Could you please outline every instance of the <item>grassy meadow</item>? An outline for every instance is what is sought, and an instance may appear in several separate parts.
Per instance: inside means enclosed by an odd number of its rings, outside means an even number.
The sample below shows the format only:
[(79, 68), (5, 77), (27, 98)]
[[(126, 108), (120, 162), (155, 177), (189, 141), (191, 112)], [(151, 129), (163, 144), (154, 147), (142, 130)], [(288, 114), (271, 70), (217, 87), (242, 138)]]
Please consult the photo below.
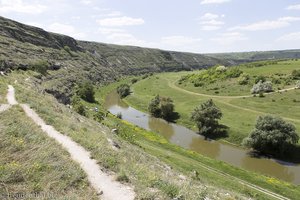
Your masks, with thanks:
[[(157, 74), (146, 79), (141, 80), (131, 86), (133, 93), (125, 99), (128, 104), (142, 111), (147, 112), (148, 105), (151, 99), (157, 94), (169, 97), (174, 101), (175, 111), (179, 113), (180, 117), (176, 122), (197, 131), (194, 124), (190, 119), (190, 115), (194, 108), (209, 99), (213, 99), (216, 105), (220, 108), (223, 113), (223, 117), (220, 123), (228, 127), (228, 136), (221, 139), (231, 143), (239, 145), (242, 141), (250, 132), (254, 127), (257, 117), (263, 115), (270, 114), (279, 116), (292, 123), (296, 126), (298, 133), (300, 133), (300, 89), (295, 89), (277, 93), (269, 94), (262, 98), (258, 97), (253, 97), (250, 92), (252, 84), (246, 86), (237, 84), (237, 80), (231, 79), (224, 82), (220, 80), (212, 84), (208, 84), (202, 87), (195, 87), (190, 83), (183, 82), (179, 85), (178, 80), (187, 75), (202, 72), (182, 72)], [(244, 72), (251, 74), (251, 77), (262, 75), (270, 77), (276, 73), (281, 74), (285, 77), (289, 75), (294, 69), (300, 69), (300, 61), (284, 61), (277, 64), (250, 68), (244, 66), (238, 67)], [(213, 88), (215, 84), (222, 85), (219, 90), (219, 94), (213, 93), (205, 88)], [(251, 95), (248, 97), (241, 97), (235, 98), (234, 95)], [(292, 84), (280, 88), (289, 88), (293, 86), (293, 82)], [(235, 88), (233, 86), (227, 82), (234, 82)]]

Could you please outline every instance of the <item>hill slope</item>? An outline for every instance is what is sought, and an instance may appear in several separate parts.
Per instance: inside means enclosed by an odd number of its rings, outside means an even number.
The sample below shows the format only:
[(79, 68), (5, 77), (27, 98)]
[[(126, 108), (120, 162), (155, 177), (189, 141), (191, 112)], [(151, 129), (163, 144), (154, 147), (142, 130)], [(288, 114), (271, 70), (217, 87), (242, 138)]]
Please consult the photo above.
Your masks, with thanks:
[(39, 61), (47, 61), (48, 65), (48, 69), (57, 71), (49, 71), (46, 77), (42, 80), (45, 85), (46, 91), (52, 94), (64, 103), (69, 103), (69, 97), (71, 92), (71, 88), (77, 83), (83, 80), (90, 80), (95, 83), (104, 83), (113, 81), (124, 75), (133, 75), (152, 72), (175, 71), (197, 69), (212, 66), (218, 64), (228, 65), (226, 61), (198, 54), (165, 51), (154, 49), (104, 44), (99, 43), (78, 41), (68, 36), (47, 32), (39, 28), (26, 25), (1, 17), (0, 18), (0, 70), (5, 71), (9, 69), (19, 69), (26, 70)]

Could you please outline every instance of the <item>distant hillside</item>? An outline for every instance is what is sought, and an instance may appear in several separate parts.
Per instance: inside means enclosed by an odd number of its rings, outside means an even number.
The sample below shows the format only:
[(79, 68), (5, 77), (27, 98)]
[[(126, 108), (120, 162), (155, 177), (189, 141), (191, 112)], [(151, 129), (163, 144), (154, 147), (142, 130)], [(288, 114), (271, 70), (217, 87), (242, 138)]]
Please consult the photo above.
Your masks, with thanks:
[(19, 69), (26, 70), (39, 61), (45, 61), (49, 64), (48, 69), (56, 71), (48, 71), (47, 77), (43, 77), (43, 81), (46, 91), (53, 94), (64, 103), (68, 103), (72, 87), (77, 83), (84, 80), (90, 80), (96, 83), (104, 83), (113, 81), (124, 75), (135, 75), (153, 72), (176, 71), (197, 69), (212, 66), (218, 64), (229, 65), (229, 62), (219, 59), (199, 54), (185, 53), (166, 51), (156, 49), (142, 48), (138, 47), (113, 45), (91, 42), (78, 41), (68, 36), (47, 32), (42, 29), (26, 25), (1, 17), (0, 18), (0, 70), (5, 71), (12, 69)]
[(296, 49), (294, 50), (287, 50), (267, 51), (261, 51), (245, 52), (225, 53), (205, 54), (205, 55), (220, 59), (222, 59), (226, 60), (231, 63), (236, 63), (249, 62), (265, 60), (284, 59), (295, 59), (300, 58), (300, 49)]

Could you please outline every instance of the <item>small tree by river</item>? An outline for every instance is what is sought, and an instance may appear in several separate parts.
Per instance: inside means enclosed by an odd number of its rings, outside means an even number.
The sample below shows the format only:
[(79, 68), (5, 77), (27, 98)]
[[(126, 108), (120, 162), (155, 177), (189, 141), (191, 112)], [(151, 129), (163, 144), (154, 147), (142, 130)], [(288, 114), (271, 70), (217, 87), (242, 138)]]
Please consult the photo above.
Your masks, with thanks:
[(268, 115), (263, 117), (261, 116), (258, 118), (256, 123), (255, 128), (243, 142), (244, 145), (250, 147), (259, 152), (264, 154), (268, 154), (276, 156), (281, 156), (289, 150), (294, 145), (298, 143), (299, 137), (297, 133), (294, 125), (285, 121), (281, 118)]
[(194, 109), (192, 113), (191, 119), (195, 122), (199, 130), (199, 133), (208, 136), (217, 134), (220, 126), (218, 122), (218, 120), (222, 118), (222, 113), (220, 109), (216, 106), (212, 100), (213, 99), (210, 99)]

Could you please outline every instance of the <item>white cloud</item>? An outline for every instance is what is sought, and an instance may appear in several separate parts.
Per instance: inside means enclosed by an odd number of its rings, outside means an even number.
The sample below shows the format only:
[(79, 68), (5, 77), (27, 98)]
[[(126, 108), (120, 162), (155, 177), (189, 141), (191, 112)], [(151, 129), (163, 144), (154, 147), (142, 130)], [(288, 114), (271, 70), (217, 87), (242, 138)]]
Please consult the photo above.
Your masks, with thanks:
[(78, 32), (73, 26), (59, 23), (55, 22), (57, 23), (52, 23), (47, 29), (52, 32), (63, 34), (73, 37), (77, 39), (84, 39), (86, 36), (86, 34), (81, 32)]
[(214, 20), (213, 18), (213, 20), (205, 21), (201, 21), (200, 24), (203, 25), (216, 25), (214, 26), (218, 25), (222, 25), (225, 23), (222, 21)]
[(269, 20), (261, 21), (254, 23), (246, 25), (229, 28), (230, 31), (242, 30), (247, 31), (253, 31), (266, 30), (270, 30), (277, 29), (289, 26), (290, 24), (290, 22), (300, 21), (300, 18), (296, 17), (283, 17), (276, 20)]
[(206, 31), (211, 31), (218, 30), (222, 27), (218, 26), (202, 26), (201, 30)]
[(300, 32), (292, 32), (294, 33), (290, 33), (282, 36), (277, 39), (277, 41), (300, 41)]
[(230, 0), (204, 0), (200, 2), (202, 3), (200, 4), (221, 4), (224, 3), (232, 1)]
[(300, 4), (293, 4), (295, 5), (291, 5), (286, 8), (288, 10), (300, 10)]
[(197, 20), (199, 20), (199, 24), (203, 26), (200, 28), (205, 31), (211, 31), (220, 29), (224, 22), (219, 19), (225, 17), (225, 15), (219, 15), (211, 13), (206, 13)]
[(102, 28), (102, 27), (97, 30), (102, 34), (107, 35), (115, 33), (124, 33), (127, 31), (123, 29), (109, 28)]
[(183, 36), (179, 36), (179, 35), (177, 36), (172, 36), (162, 37), (161, 39), (161, 43), (166, 45), (173, 46), (182, 46), (191, 45), (197, 43), (202, 40), (199, 38), (195, 38)]
[(211, 20), (219, 18), (219, 15), (211, 13), (205, 13), (204, 15), (199, 18), (202, 20)]
[(38, 3), (34, 4), (31, 4), (23, 2), (23, 0), (0, 0), (0, 14), (7, 13), (14, 13), (33, 14), (39, 14), (44, 12), (47, 8), (45, 5), (42, 5)]
[(133, 18), (125, 16), (121, 17), (119, 17), (109, 18), (101, 19), (97, 21), (100, 24), (98, 25), (105, 26), (114, 27), (121, 26), (128, 26), (141, 25), (145, 23), (143, 19), (141, 18)]
[(237, 42), (242, 41), (248, 40), (248, 38), (241, 33), (237, 32), (226, 32), (228, 33), (223, 33), (218, 35), (218, 37), (210, 39), (213, 41), (217, 42), (218, 44), (227, 46), (232, 45), (232, 44)]
[(106, 38), (110, 44), (111, 43), (122, 45), (131, 45), (135, 46), (152, 47), (157, 47), (158, 45), (157, 43), (149, 42), (137, 38), (133, 35), (129, 33), (125, 32), (123, 33), (114, 33), (107, 36)]
[(87, 5), (89, 5), (93, 3), (93, 1), (91, 0), (81, 0), (80, 3)]

